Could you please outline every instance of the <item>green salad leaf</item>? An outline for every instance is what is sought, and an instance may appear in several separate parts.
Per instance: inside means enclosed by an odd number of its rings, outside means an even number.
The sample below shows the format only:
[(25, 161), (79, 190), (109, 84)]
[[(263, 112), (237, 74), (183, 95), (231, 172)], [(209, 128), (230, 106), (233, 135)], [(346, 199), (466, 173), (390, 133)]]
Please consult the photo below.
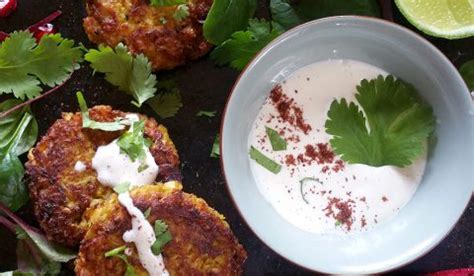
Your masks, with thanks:
[(214, 0), (203, 26), (203, 33), (206, 40), (215, 45), (218, 45), (229, 39), (234, 32), (243, 30), (247, 27), (248, 21), (253, 15), (255, 12), (257, 1), (255, 0)]
[(105, 74), (105, 79), (112, 84), (116, 86), (122, 91), (130, 95), (136, 100), (131, 102), (139, 108), (147, 100), (153, 97), (157, 90), (155, 87), (157, 83), (156, 76), (152, 74), (152, 66), (148, 59), (142, 54), (134, 56), (129, 52), (127, 47), (120, 42), (114, 49), (103, 45), (99, 46), (98, 50), (92, 49), (85, 55), (85, 59), (90, 63), (92, 68), (96, 71)]
[(354, 102), (349, 103), (344, 99), (333, 101), (328, 112), (328, 119), (325, 124), (327, 134), (334, 135), (330, 141), (332, 148), (345, 161), (349, 163), (359, 163), (374, 166), (392, 165), (402, 167), (409, 165), (425, 150), (427, 140), (433, 132), (435, 127), (435, 119), (431, 106), (421, 100), (413, 86), (391, 76), (379, 76), (375, 79), (370, 80), (362, 80), (357, 89), (356, 98), (364, 113), (359, 108)]
[(268, 127), (266, 127), (266, 133), (269, 139), (272, 146), (272, 149), (275, 151), (279, 151), (286, 150), (287, 148), (287, 142), (282, 138), (278, 132)]
[(470, 60), (462, 65), (459, 70), (460, 73), (467, 85), (469, 90), (472, 91), (474, 91), (474, 60)]
[(249, 153), (250, 157), (250, 158), (254, 160), (260, 165), (271, 172), (275, 174), (278, 174), (281, 170), (281, 165), (269, 158), (252, 146), (251, 145)]
[(252, 19), (249, 21), (247, 30), (243, 31), (238, 31), (232, 34), (230, 39), (227, 40), (213, 50), (210, 57), (215, 60), (218, 65), (224, 65), (229, 64), (233, 69), (242, 70), (253, 57), (270, 42), (282, 33), (282, 30), (273, 26), (264, 20)]
[(345, 0), (302, 0), (298, 1), (294, 4), (289, 0), (270, 0), (270, 7), (273, 21), (274, 21), (281, 25), (283, 28), (288, 29), (307, 21), (329, 16), (342, 15), (353, 15), (380, 16), (380, 11), (376, 0), (353, 0), (349, 1)]
[(156, 240), (152, 246), (151, 248), (153, 253), (157, 255), (161, 254), (163, 248), (166, 244), (172, 240), (172, 237), (167, 225), (164, 221), (160, 220), (156, 220), (154, 225), (154, 229)]
[(74, 47), (74, 41), (68, 39), (62, 38), (60, 34), (49, 34), (42, 37), (38, 44), (30, 31), (17, 31), (12, 33), (0, 45), (0, 94), (7, 93), (13, 93), (15, 97), (22, 99), (28, 98), (31, 99), (39, 95), (42, 90), (41, 84), (52, 87), (62, 83), (67, 80), (72, 72), (80, 67), (78, 63), (82, 61), (83, 52), (81, 47)]

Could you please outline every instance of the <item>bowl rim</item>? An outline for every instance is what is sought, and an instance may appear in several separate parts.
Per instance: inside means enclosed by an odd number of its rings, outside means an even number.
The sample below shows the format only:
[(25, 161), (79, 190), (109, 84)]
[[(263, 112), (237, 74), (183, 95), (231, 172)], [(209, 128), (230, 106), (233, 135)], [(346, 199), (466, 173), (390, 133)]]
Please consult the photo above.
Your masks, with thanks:
[[(420, 34), (406, 27), (391, 21), (375, 17), (359, 15), (340, 15), (334, 16), (326, 17), (309, 21), (291, 28), (280, 35), (255, 54), (241, 71), (234, 83), (227, 98), (224, 108), (220, 126), (219, 136), (221, 140), (219, 145), (221, 170), (225, 181), (225, 186), (232, 203), (245, 224), (257, 239), (277, 255), (289, 262), (309, 272), (333, 273), (333, 271), (317, 270), (299, 263), (277, 251), (269, 244), (264, 241), (255, 231), (247, 220), (232, 193), (226, 172), (224, 160), (223, 141), (224, 126), (227, 118), (229, 107), (237, 86), (248, 69), (255, 64), (261, 56), (293, 33), (298, 31), (323, 22), (328, 22), (342, 20), (347, 20), (364, 21), (385, 26), (407, 34), (418, 40), (433, 51), (437, 55), (442, 59), (446, 66), (450, 68), (458, 78), (462, 79), (461, 75), (452, 62), (446, 57), (444, 53)], [(453, 230), (466, 210), (474, 196), (474, 189), (470, 198), (465, 205), (455, 222), (439, 240), (423, 248), (417, 252), (413, 258), (384, 269), (369, 271), (363, 274), (381, 273), (390, 272), (412, 263), (418, 260), (427, 254), (440, 244)], [(464, 90), (470, 95), (469, 90), (466, 83), (463, 81)], [(472, 101), (474, 106), (474, 97)]]

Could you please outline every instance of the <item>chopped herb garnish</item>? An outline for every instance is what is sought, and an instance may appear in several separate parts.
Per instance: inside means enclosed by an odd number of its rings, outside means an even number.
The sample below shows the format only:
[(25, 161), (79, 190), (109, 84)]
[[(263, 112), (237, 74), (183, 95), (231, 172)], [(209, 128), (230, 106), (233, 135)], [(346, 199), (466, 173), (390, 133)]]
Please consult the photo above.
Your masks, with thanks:
[(144, 171), (149, 168), (149, 165), (147, 164), (140, 164), (140, 165), (137, 170), (139, 174), (140, 173)]
[(279, 151), (286, 150), (287, 148), (287, 142), (280, 136), (278, 132), (268, 127), (264, 127), (266, 128), (266, 133), (269, 138), (271, 144), (274, 151)]
[(335, 225), (337, 227), (341, 226), (342, 224), (342, 222), (338, 220), (336, 220)]
[(150, 216), (151, 212), (151, 207), (149, 207), (149, 209), (148, 207), (144, 213), (143, 213), (145, 218), (148, 218)]
[(201, 117), (208, 117), (210, 118), (215, 117), (216, 111), (206, 111), (202, 110), (197, 113), (196, 112), (196, 116)]
[(219, 158), (220, 154), (220, 138), (218, 133), (215, 137), (211, 151), (210, 157), (215, 158)]
[(322, 184), (318, 179), (311, 177), (305, 177), (299, 181), (300, 183), (300, 191), (302, 198), (305, 202), (305, 203), (309, 204), (309, 203), (305, 197), (303, 192), (304, 186), (307, 181), (315, 181), (321, 184)]
[(118, 193), (118, 194), (127, 192), (129, 189), (131, 184), (129, 183), (131, 182), (125, 182), (121, 183), (112, 189), (117, 193)]
[(330, 142), (334, 152), (340, 155), (343, 160), (349, 163), (358, 163), (376, 166), (392, 165), (402, 167), (409, 165), (425, 150), (426, 141), (433, 132), (435, 127), (435, 119), (431, 106), (420, 99), (414, 87), (392, 76), (379, 76), (375, 79), (369, 80), (362, 80), (357, 89), (356, 99), (364, 111), (364, 114), (354, 102), (348, 104), (345, 99), (333, 101), (328, 112), (328, 119), (325, 124), (327, 134), (334, 135)]
[(132, 161), (139, 160), (144, 160), (146, 156), (146, 152), (145, 149), (150, 146), (151, 143), (150, 140), (144, 137), (144, 133), (145, 121), (141, 120), (137, 122), (134, 122), (129, 130), (120, 136), (117, 142), (120, 148), (121, 152), (127, 154)]
[(118, 121), (112, 122), (98, 122), (91, 119), (90, 120), (88, 108), (82, 92), (78, 91), (76, 94), (79, 105), (81, 111), (82, 119), (82, 127), (85, 128), (98, 129), (106, 131), (113, 131), (122, 130), (126, 127), (125, 126), (122, 121), (116, 120)]
[(187, 1), (185, 0), (151, 0), (150, 3), (153, 6), (165, 7), (166, 6), (175, 6), (183, 4), (186, 4)]
[(162, 17), (159, 18), (160, 23), (163, 25), (164, 25), (168, 22), (166, 18), (162, 16)]
[(112, 257), (125, 251), (126, 247), (126, 245), (123, 245), (121, 246), (108, 251), (103, 255), (106, 257)]
[(121, 253), (125, 251), (126, 247), (125, 245), (118, 247), (109, 251), (104, 254), (106, 258), (107, 257), (117, 257), (121, 259), (125, 262), (126, 266), (126, 269), (125, 276), (135, 276), (136, 274), (134, 267), (130, 264), (126, 255)]
[(278, 174), (281, 170), (281, 165), (272, 160), (256, 149), (252, 146), (250, 148), (249, 155), (250, 153), (250, 158), (254, 160), (259, 164), (271, 172), (275, 174)]
[(156, 220), (154, 226), (154, 230), (156, 238), (156, 242), (152, 245), (151, 249), (155, 255), (157, 255), (161, 254), (163, 248), (166, 244), (172, 240), (172, 237), (170, 232), (169, 232), (167, 224), (161, 220)]
[(173, 14), (173, 18), (178, 21), (182, 21), (183, 20), (187, 17), (189, 16), (189, 9), (187, 5), (185, 4), (180, 4), (176, 9), (175, 13)]

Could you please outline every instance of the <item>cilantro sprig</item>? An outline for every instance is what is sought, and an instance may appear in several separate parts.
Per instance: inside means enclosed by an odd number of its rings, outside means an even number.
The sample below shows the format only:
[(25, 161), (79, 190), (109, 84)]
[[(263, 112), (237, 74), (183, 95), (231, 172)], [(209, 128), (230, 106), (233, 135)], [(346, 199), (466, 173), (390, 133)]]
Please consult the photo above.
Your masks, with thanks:
[(97, 72), (104, 73), (107, 81), (116, 86), (122, 91), (130, 95), (136, 100), (131, 102), (139, 108), (147, 100), (153, 97), (157, 90), (155, 86), (157, 85), (156, 76), (152, 72), (152, 66), (148, 59), (142, 54), (134, 56), (130, 54), (127, 47), (120, 42), (114, 49), (103, 45), (99, 46), (98, 50), (92, 49), (85, 55), (85, 59), (90, 63), (92, 68)]
[(67, 80), (72, 72), (80, 67), (79, 64), (83, 59), (82, 47), (75, 47), (73, 40), (62, 38), (60, 34), (51, 34), (43, 36), (38, 44), (30, 31), (15, 31), (0, 44), (0, 94), (8, 93), (13, 93), (15, 97), (22, 99), (28, 98), (31, 99), (39, 95), (42, 90), (41, 85), (52, 87), (60, 84)]
[(334, 135), (330, 141), (332, 148), (345, 161), (349, 163), (358, 163), (376, 166), (392, 165), (402, 167), (409, 165), (425, 150), (425, 143), (435, 128), (435, 119), (431, 106), (424, 102), (418, 97), (417, 92), (413, 86), (391, 76), (379, 76), (375, 79), (370, 80), (363, 80), (357, 88), (356, 98), (364, 113), (359, 108), (354, 102), (349, 103), (344, 99), (333, 101), (328, 112), (328, 119), (325, 124), (327, 134)]
[(136, 122), (133, 122), (129, 130), (121, 135), (118, 140), (117, 143), (120, 148), (121, 152), (127, 154), (132, 161), (140, 160), (144, 160), (146, 156), (146, 152), (145, 149), (150, 147), (152, 141), (144, 137), (145, 120), (141, 120)]
[(168, 231), (168, 226), (164, 221), (160, 220), (156, 220), (154, 225), (154, 229), (156, 240), (152, 246), (151, 249), (154, 254), (157, 255), (161, 254), (163, 248), (166, 244), (172, 240), (172, 236), (169, 230)]

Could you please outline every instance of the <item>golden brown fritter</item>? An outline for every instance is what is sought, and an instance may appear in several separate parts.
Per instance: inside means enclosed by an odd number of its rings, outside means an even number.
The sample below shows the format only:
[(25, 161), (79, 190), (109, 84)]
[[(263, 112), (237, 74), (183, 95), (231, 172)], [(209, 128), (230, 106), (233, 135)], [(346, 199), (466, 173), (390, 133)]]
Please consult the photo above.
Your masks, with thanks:
[[(29, 189), (35, 213), (40, 225), (49, 239), (70, 247), (78, 246), (84, 235), (87, 227), (83, 214), (88, 207), (100, 203), (102, 199), (109, 197), (114, 192), (109, 188), (98, 183), (96, 171), (92, 168), (91, 161), (98, 147), (109, 143), (120, 136), (121, 131), (111, 132), (82, 128), (82, 117), (80, 113), (63, 113), (63, 118), (56, 121), (37, 145), (29, 152), (26, 167), (27, 176), (30, 181)], [(140, 115), (141, 119), (146, 119), (144, 134), (154, 142), (149, 149), (160, 169), (157, 181), (180, 180), (179, 159), (173, 143), (168, 136), (167, 129), (153, 119)], [(109, 106), (97, 106), (89, 110), (90, 116), (93, 120), (105, 122), (114, 121), (115, 118), (124, 116), (128, 113), (114, 110)], [(81, 161), (86, 165), (86, 169), (81, 172), (74, 170), (77, 161)]]
[(173, 17), (177, 6), (165, 7), (151, 6), (149, 0), (86, 0), (86, 7), (88, 16), (84, 20), (84, 28), (90, 40), (98, 44), (103, 43), (113, 47), (121, 42), (128, 46), (129, 50), (135, 54), (142, 53), (147, 56), (155, 70), (170, 69), (183, 64), (187, 61), (196, 59), (204, 55), (211, 49), (211, 45), (207, 43), (202, 33), (202, 25), (212, 4), (212, 0), (188, 0), (189, 14), (183, 21), (178, 21)]
[[(135, 206), (144, 212), (150, 207), (151, 211), (148, 220), (153, 225), (156, 219), (160, 219), (166, 223), (173, 239), (165, 245), (162, 253), (166, 268), (172, 275), (240, 275), (242, 271), (242, 266), (246, 258), (246, 252), (235, 237), (221, 214), (209, 207), (205, 201), (193, 195), (182, 192), (180, 183), (172, 181), (164, 184), (148, 185), (133, 189), (130, 193)], [(75, 268), (76, 274), (80, 276), (93, 275), (124, 275), (125, 265), (123, 261), (116, 257), (104, 257), (105, 252), (124, 245), (132, 249), (132, 255), (128, 257), (128, 261), (133, 265), (138, 275), (148, 275), (141, 265), (135, 247), (133, 243), (125, 243), (122, 238), (123, 233), (131, 228), (131, 218), (127, 211), (118, 201), (117, 195), (115, 194), (96, 208), (88, 210), (86, 215), (90, 226), (81, 244)]]

